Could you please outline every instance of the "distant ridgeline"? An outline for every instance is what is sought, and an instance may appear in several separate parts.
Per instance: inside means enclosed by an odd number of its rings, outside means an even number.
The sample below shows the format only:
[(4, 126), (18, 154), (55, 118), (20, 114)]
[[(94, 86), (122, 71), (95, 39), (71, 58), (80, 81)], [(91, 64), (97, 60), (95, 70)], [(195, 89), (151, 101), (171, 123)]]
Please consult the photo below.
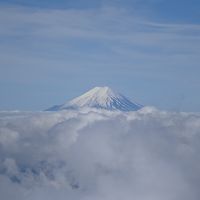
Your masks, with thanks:
[(140, 104), (131, 101), (127, 98), (121, 94), (113, 91), (113, 90), (108, 87), (95, 87), (82, 95), (73, 99), (70, 101), (60, 105), (56, 105), (47, 109), (46, 111), (56, 111), (69, 109), (73, 109), (90, 108), (103, 109), (113, 111), (117, 110), (122, 111), (127, 111), (125, 112), (132, 111), (136, 111), (144, 107)]

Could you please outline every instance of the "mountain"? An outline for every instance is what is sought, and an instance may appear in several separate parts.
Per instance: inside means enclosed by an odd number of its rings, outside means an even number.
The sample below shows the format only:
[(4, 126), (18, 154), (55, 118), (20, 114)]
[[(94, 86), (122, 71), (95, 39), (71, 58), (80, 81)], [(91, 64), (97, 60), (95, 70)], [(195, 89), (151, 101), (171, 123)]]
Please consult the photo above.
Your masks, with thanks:
[(87, 107), (88, 108), (104, 109), (114, 111), (114, 110), (127, 111), (134, 111), (138, 110), (143, 107), (143, 106), (137, 103), (135, 103), (131, 101), (121, 94), (113, 91), (113, 90), (108, 87), (95, 87), (82, 95), (73, 99), (70, 101), (61, 105), (57, 105), (49, 108), (47, 111), (56, 111), (70, 109), (78, 109)]

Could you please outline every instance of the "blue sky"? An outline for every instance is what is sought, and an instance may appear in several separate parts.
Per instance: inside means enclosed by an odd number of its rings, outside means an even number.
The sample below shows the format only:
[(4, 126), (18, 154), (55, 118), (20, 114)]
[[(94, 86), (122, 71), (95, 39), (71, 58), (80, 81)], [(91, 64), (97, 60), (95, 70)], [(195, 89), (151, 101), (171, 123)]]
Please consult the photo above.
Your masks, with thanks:
[(162, 109), (181, 111), (200, 111), (200, 81), (199, 77), (200, 71), (200, 2), (193, 0), (188, 1), (156, 0), (107, 0), (98, 1), (94, 0), (42, 1), (9, 0), (0, 2), (0, 110), (7, 110), (19, 109), (24, 110), (42, 110), (52, 105), (62, 103), (82, 93), (95, 86), (102, 86), (107, 85), (144, 105), (152, 105)]

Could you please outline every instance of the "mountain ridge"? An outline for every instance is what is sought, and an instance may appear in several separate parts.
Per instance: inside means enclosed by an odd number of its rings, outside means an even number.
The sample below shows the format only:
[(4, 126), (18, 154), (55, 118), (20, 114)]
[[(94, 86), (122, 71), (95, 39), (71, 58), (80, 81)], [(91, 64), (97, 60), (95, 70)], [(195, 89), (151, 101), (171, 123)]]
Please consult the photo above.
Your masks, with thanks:
[(55, 111), (71, 109), (75, 109), (86, 108), (84, 107), (90, 108), (103, 109), (113, 111), (117, 110), (124, 111), (134, 111), (138, 110), (143, 107), (142, 105), (131, 101), (128, 98), (121, 94), (112, 90), (112, 89), (106, 86), (104, 87), (95, 87), (80, 96), (77, 97), (73, 99), (72, 100), (60, 105), (56, 105), (47, 109), (46, 111)]

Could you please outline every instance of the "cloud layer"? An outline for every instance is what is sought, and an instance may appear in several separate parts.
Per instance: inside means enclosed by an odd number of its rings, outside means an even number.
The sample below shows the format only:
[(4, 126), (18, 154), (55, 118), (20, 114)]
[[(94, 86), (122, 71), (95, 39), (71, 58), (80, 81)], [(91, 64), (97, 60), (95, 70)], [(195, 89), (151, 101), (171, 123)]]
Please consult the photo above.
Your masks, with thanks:
[(122, 199), (155, 200), (175, 200), (179, 199), (186, 200), (190, 199), (195, 200), (200, 196), (199, 190), (200, 180), (199, 170), (200, 162), (199, 156), (200, 150), (200, 114), (172, 113), (160, 111), (153, 108), (147, 107), (137, 112), (120, 113), (92, 110), (48, 113), (42, 112), (34, 113), (12, 112), (0, 112), (0, 189), (1, 197), (5, 200), (9, 200), (15, 197), (16, 200), (72, 199), (95, 200), (105, 199), (106, 200)]

